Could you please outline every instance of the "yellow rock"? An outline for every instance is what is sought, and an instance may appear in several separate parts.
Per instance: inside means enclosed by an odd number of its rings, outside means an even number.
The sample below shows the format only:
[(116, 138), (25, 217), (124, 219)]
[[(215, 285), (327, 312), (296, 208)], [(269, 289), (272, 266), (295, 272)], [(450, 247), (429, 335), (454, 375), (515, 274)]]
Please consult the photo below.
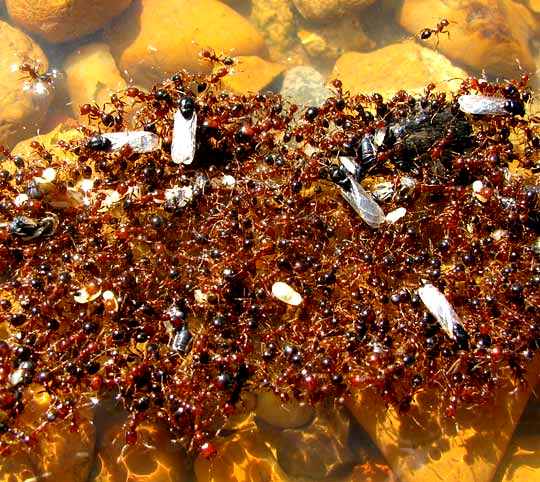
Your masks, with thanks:
[(366, 35), (358, 18), (353, 16), (344, 16), (328, 24), (318, 26), (316, 30), (303, 29), (298, 31), (298, 35), (304, 49), (317, 65), (329, 62), (331, 66), (338, 57), (348, 50), (359, 51), (369, 50), (375, 48), (375, 43)]
[(526, 482), (540, 480), (540, 453), (538, 449), (540, 446), (540, 400), (537, 398), (539, 393), (540, 385), (538, 385), (535, 390), (536, 396), (532, 396), (526, 409), (519, 423), (506, 455), (498, 472), (499, 477), (497, 479), (506, 482)]
[(263, 35), (269, 50), (270, 56), (273, 60), (286, 58), (290, 56), (291, 51), (298, 42), (296, 35), (296, 23), (294, 14), (291, 3), (281, 0), (252, 0), (250, 19)]
[(534, 63), (528, 43), (537, 29), (535, 20), (529, 10), (523, 4), (510, 0), (484, 0), (473, 2), (462, 0), (406, 0), (401, 11), (399, 21), (402, 27), (414, 35), (419, 35), (424, 28), (435, 28), (439, 19), (447, 19), (450, 23), (447, 29), (450, 33), (450, 37), (446, 34), (432, 35), (426, 43), (439, 50), (453, 60), (468, 65), (479, 72), (484, 69), (490, 74), (514, 79), (520, 74), (516, 58), (525, 71), (534, 71)]
[(215, 443), (218, 455), (208, 459), (198, 455), (194, 463), (194, 471), (198, 482), (242, 482), (246, 481), (255, 482), (279, 482), (288, 480), (287, 476), (279, 466), (271, 448), (258, 430), (252, 416), (237, 432)]
[(540, 457), (538, 450), (540, 440), (537, 436), (532, 444), (527, 449), (519, 448), (513, 448), (510, 459), (504, 464), (502, 481), (507, 482), (527, 482), (540, 480)]
[(273, 82), (278, 76), (284, 72), (285, 68), (283, 65), (265, 60), (256, 56), (240, 56), (235, 58), (237, 63), (223, 79), (222, 84), (225, 90), (243, 94), (259, 92)]
[[(65, 181), (73, 178), (74, 161), (76, 157), (72, 152), (63, 150), (57, 143), (61, 141), (81, 143), (85, 135), (71, 123), (60, 123), (50, 132), (27, 139), (18, 143), (12, 151), (13, 156), (20, 156), (24, 158), (27, 165), (31, 165), (35, 168), (54, 170), (54, 178), (52, 182), (40, 184), (40, 189), (43, 193), (43, 200), (52, 204), (55, 208), (60, 209), (71, 206), (79, 206), (83, 201), (83, 195), (78, 186), (69, 186), (64, 190)], [(53, 162), (44, 160), (38, 150), (31, 147), (33, 141), (39, 142), (43, 148), (53, 156)], [(6, 161), (3, 167), (13, 174), (17, 169), (13, 161)], [(18, 303), (12, 301), (13, 308), (17, 310)], [(1, 294), (11, 299), (10, 294), (7, 292)], [(15, 187), (15, 181), (13, 177), (11, 181)]]
[[(407, 415), (402, 415), (392, 408), (386, 408), (383, 400), (374, 391), (366, 390), (351, 397), (347, 405), (381, 451), (399, 479), (404, 482), (413, 481), (418, 482), (440, 480), (487, 482), (491, 480), (509, 444), (512, 434), (530, 396), (530, 390), (522, 389), (514, 394), (498, 393), (493, 404), (459, 412), (455, 420), (447, 419), (444, 414), (445, 408), (438, 402), (433, 391), (420, 392)], [(530, 368), (528, 380), (536, 381), (540, 372), (540, 362), (536, 361)]]
[(263, 391), (258, 394), (256, 412), (257, 417), (267, 423), (275, 427), (284, 428), (296, 428), (301, 427), (311, 422), (315, 414), (314, 408), (308, 404), (301, 403), (294, 400), (286, 403), (281, 401), (273, 392), (267, 391)]
[[(36, 446), (29, 449), (22, 447), (22, 453), (27, 452), (37, 474), (46, 474), (56, 482), (82, 482), (87, 481), (94, 458), (95, 441), (96, 437), (93, 423), (93, 412), (90, 404), (77, 411), (77, 431), (70, 430), (70, 420), (59, 420), (48, 425), (40, 432)], [(41, 425), (45, 417), (45, 413), (49, 408), (51, 398), (40, 385), (30, 385), (24, 392), (25, 409), (17, 421), (17, 426), (24, 431), (29, 432)]]
[(37, 34), (54, 44), (77, 39), (100, 29), (111, 19), (127, 8), (132, 0), (42, 0), (38, 1), (30, 0), (7, 0), (6, 4), (9, 15), (14, 22), (30, 32)]
[(37, 83), (26, 74), (19, 71), (19, 66), (24, 63), (30, 63), (40, 74), (46, 72), (48, 68), (48, 61), (42, 49), (27, 35), (4, 22), (0, 21), (0, 43), (3, 47), (0, 51), (0, 70), (2, 74), (0, 78), (0, 129), (0, 144), (11, 146), (21, 139), (36, 132), (42, 124), (53, 95), (53, 89), (42, 83), (43, 90), (36, 90)]
[(25, 452), (21, 451), (21, 452), (12, 453), (7, 456), (0, 456), (0, 481), (3, 482), (21, 481), (30, 480), (37, 475), (37, 470), (32, 463), (29, 455)]
[(187, 466), (185, 452), (179, 445), (172, 442), (168, 433), (164, 428), (149, 422), (143, 422), (137, 429), (137, 443), (131, 446), (125, 445), (121, 424), (113, 424), (105, 433), (100, 442), (97, 454), (97, 466), (94, 471), (95, 475), (90, 479), (96, 482), (115, 482), (120, 481), (141, 482), (182, 482), (188, 480)]
[(353, 94), (377, 92), (384, 96), (391, 95), (398, 90), (403, 89), (412, 94), (421, 94), (428, 83), (432, 82), (436, 84), (437, 90), (446, 91), (457, 89), (461, 83), (468, 75), (465, 71), (455, 66), (444, 56), (411, 40), (407, 40), (368, 53), (350, 52), (345, 53), (337, 60), (331, 77), (342, 79), (344, 91), (349, 91)]
[(360, 9), (368, 6), (375, 2), (373, 0), (292, 0), (298, 10), (306, 19), (320, 21), (330, 20), (345, 15), (351, 15), (355, 13)]
[(540, 0), (529, 0), (528, 4), (530, 9), (535, 13), (540, 13)]
[(354, 456), (349, 446), (350, 414), (341, 407), (329, 403), (327, 408), (318, 404), (316, 408), (316, 415), (312, 422), (307, 426), (295, 429), (278, 429), (265, 426), (260, 428), (276, 453), (277, 459), (281, 468), (290, 476), (312, 479), (323, 479), (345, 473), (353, 466)]
[(78, 425), (76, 432), (71, 431), (68, 423), (61, 423), (51, 426), (40, 439), (38, 446), (40, 473), (47, 473), (56, 482), (83, 482), (87, 480), (94, 460), (96, 435), (92, 420), (92, 412), (91, 408), (77, 419)]
[[(80, 139), (84, 137), (82, 133), (71, 125), (67, 124), (60, 124), (48, 133), (38, 135), (24, 140), (18, 143), (12, 150), (12, 156), (20, 156), (29, 162), (37, 164), (41, 158), (38, 152), (29, 145), (34, 141), (36, 141), (43, 145), (46, 150), (50, 151), (53, 156), (57, 158), (68, 158), (77, 159), (71, 154), (66, 152), (58, 146), (58, 141), (62, 140), (68, 142), (76, 139)], [(10, 169), (11, 165), (8, 163), (6, 168)]]
[(110, 94), (126, 88), (126, 83), (118, 68), (107, 44), (103, 43), (91, 43), (82, 47), (67, 57), (64, 67), (66, 82), (71, 102), (72, 112), (81, 120), (86, 120), (86, 116), (80, 116), (79, 106), (85, 103), (94, 102), (101, 106), (110, 100)]
[(122, 71), (126, 71), (135, 82), (147, 86), (184, 68), (191, 71), (209, 71), (210, 65), (201, 61), (198, 54), (201, 50), (209, 49), (234, 55), (262, 55), (265, 51), (264, 41), (260, 33), (243, 17), (225, 4), (215, 0), (202, 0), (195, 2), (188, 0), (138, 0), (127, 12), (112, 23), (108, 30), (108, 38), (113, 53)]

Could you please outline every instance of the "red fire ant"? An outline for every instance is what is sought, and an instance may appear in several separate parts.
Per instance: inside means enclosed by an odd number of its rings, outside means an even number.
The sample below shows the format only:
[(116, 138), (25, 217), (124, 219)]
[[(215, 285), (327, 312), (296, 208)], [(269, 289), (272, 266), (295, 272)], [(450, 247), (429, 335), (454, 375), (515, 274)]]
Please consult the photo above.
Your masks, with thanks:
[(53, 88), (54, 90), (54, 85), (60, 74), (56, 69), (46, 72), (40, 72), (41, 63), (39, 59), (36, 59), (33, 63), (29, 62), (25, 62), (19, 65), (13, 67), (13, 71), (18, 71), (24, 74), (25, 83), (24, 90), (31, 90), (36, 95), (48, 95)]
[(217, 53), (210, 50), (203, 50), (199, 53), (199, 57), (203, 60), (207, 61), (213, 64), (222, 64), (228, 66), (234, 65), (234, 58), (228, 56), (223, 55), (218, 55)]
[(439, 42), (439, 34), (447, 34), (450, 39), (450, 32), (446, 29), (450, 23), (447, 19), (442, 19), (437, 23), (436, 28), (425, 28), (420, 31), (419, 36), (421, 40), (427, 40), (434, 34), (437, 38), (437, 47)]

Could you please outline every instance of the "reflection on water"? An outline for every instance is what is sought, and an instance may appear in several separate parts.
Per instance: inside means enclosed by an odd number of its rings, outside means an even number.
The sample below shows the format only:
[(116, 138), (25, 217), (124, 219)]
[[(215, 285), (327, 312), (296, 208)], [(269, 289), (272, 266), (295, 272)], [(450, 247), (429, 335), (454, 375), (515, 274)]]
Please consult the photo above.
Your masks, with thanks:
[[(92, 8), (82, 7), (79, 12), (55, 11), (57, 28), (48, 29), (52, 23), (40, 18), (41, 9), (24, 8), (25, 3), (11, 0), (2, 12), (5, 25), (0, 23), (0, 36), (5, 46), (0, 54), (1, 86), (4, 95), (0, 100), (0, 143), (12, 148), (20, 141), (62, 126), (86, 125), (93, 129), (106, 129), (113, 131), (138, 128), (157, 131), (164, 147), (172, 142), (170, 128), (162, 128), (160, 115), (166, 116), (169, 108), (166, 88), (162, 94), (154, 88), (151, 101), (144, 94), (152, 85), (182, 69), (192, 72), (208, 72), (207, 84), (223, 85), (225, 89), (245, 93), (272, 88), (294, 98), (294, 102), (321, 106), (330, 91), (324, 82), (336, 76), (342, 78), (343, 92), (364, 93), (380, 92), (387, 100), (390, 93), (403, 89), (416, 95), (429, 97), (431, 91), (457, 89), (461, 81), (470, 74), (479, 74), (485, 69), (486, 78), (519, 78), (525, 72), (536, 72), (534, 47), (538, 31), (536, 2), (521, 3), (511, 2), (447, 2), (405, 1), (401, 5), (391, 1), (367, 2), (311, 2), (307, 0), (239, 1), (219, 2), (211, 0), (196, 2), (153, 0), (113, 2), (95, 2)], [(392, 345), (385, 333), (395, 329), (394, 339), (398, 339), (400, 331), (416, 329), (413, 321), (422, 322), (416, 313), (410, 293), (414, 284), (407, 273), (403, 279), (412, 288), (404, 293), (384, 288), (378, 280), (376, 288), (370, 287), (385, 297), (385, 301), (375, 301), (383, 312), (391, 314), (390, 322), (383, 317), (377, 333), (365, 338), (357, 352), (363, 354), (373, 373), (382, 373), (394, 382), (392, 387), (372, 391), (370, 387), (381, 385), (379, 378), (371, 382), (358, 381), (359, 393), (335, 406), (321, 403), (315, 408), (295, 402), (282, 403), (267, 391), (259, 393), (257, 402), (253, 394), (242, 401), (246, 405), (222, 428), (216, 441), (199, 443), (200, 456), (187, 456), (182, 440), (174, 440), (178, 433), (169, 434), (165, 424), (133, 421), (110, 403), (101, 402), (97, 405), (95, 424), (97, 431), (94, 458), (93, 431), (81, 419), (58, 426), (61, 433), (71, 431), (59, 442), (57, 433), (38, 430), (38, 434), (56, 447), (48, 456), (43, 442), (38, 443), (34, 453), (22, 451), (2, 465), (3, 472), (17, 474), (24, 480), (40, 474), (45, 479), (58, 477), (61, 472), (66, 480), (84, 480), (92, 465), (91, 480), (394, 480), (393, 470), (403, 480), (431, 480), (435, 477), (472, 480), (517, 480), (521, 477), (535, 478), (538, 466), (536, 443), (538, 428), (534, 422), (538, 403), (536, 399), (530, 401), (521, 422), (517, 422), (530, 394), (517, 384), (513, 394), (498, 393), (495, 397), (487, 388), (482, 394), (473, 393), (474, 384), (468, 380), (456, 380), (461, 376), (478, 376), (486, 386), (491, 386), (490, 373), (477, 375), (490, 362), (506, 391), (510, 390), (510, 369), (520, 380), (522, 366), (529, 366), (529, 384), (537, 383), (537, 359), (532, 362), (538, 319), (538, 310), (527, 305), (528, 328), (521, 327), (523, 317), (513, 318), (512, 311), (524, 310), (523, 305), (516, 301), (519, 282), (510, 281), (524, 277), (511, 268), (518, 265), (538, 277), (538, 272), (533, 270), (538, 258), (525, 248), (512, 259), (513, 253), (493, 256), (499, 264), (507, 263), (511, 272), (505, 275), (511, 280), (498, 283), (508, 285), (509, 300), (502, 303), (505, 319), (498, 320), (508, 325), (507, 332), (499, 334), (497, 327), (490, 327), (489, 316), (497, 316), (485, 296), (498, 273), (475, 273), (477, 289), (471, 290), (459, 278), (459, 270), (450, 272), (449, 261), (441, 266), (431, 259), (445, 255), (439, 244), (437, 255), (429, 258), (430, 267), (421, 268), (424, 276), (432, 276), (433, 283), (439, 276), (434, 271), (442, 271), (454, 288), (449, 295), (467, 315), (462, 321), (471, 334), (471, 344), (463, 342), (459, 356), (452, 352), (455, 347), (434, 327), (423, 327), (425, 337), (444, 345), (442, 357), (456, 357), (456, 363), (450, 366), (442, 364), (448, 370), (441, 379), (468, 387), (454, 399), (441, 401), (438, 393), (448, 390), (446, 386), (437, 387), (433, 400), (433, 387), (424, 388), (421, 375), (409, 376), (408, 370), (396, 366), (399, 359), (412, 366), (416, 358), (425, 361), (429, 356), (421, 340), (416, 347), (409, 346), (408, 351), (389, 355)], [(42, 392), (39, 384), (47, 385), (46, 374), (34, 373), (30, 367), (36, 359), (20, 355), (14, 359), (3, 353), (4, 364), (0, 375), (1, 387), (0, 427), (5, 431), (11, 422), (9, 415), (18, 402), (17, 397), (27, 400)], [(25, 299), (13, 297), (19, 287), (6, 283), (10, 276), (8, 261), (2, 261), (2, 291), (5, 340), (10, 344), (31, 349), (54, 330), (42, 314), (33, 311), (31, 316), (40, 320), (33, 329), (20, 318), (14, 319), (11, 313), (25, 308)], [(285, 344), (289, 335), (284, 327), (276, 337), (277, 345), (270, 342), (261, 354), (269, 359), (283, 356), (291, 374), (307, 355), (295, 346)], [(14, 228), (13, 213), (3, 213), (2, 221), (13, 236), (29, 241), (53, 236), (27, 213)], [(494, 195), (492, 187), (482, 185), (477, 193), (470, 195), (477, 204), (467, 212), (471, 223), (463, 223), (463, 240), (479, 233), (483, 212), (481, 207)], [(517, 147), (515, 157), (508, 158), (512, 168), (500, 171), (500, 184), (513, 176), (520, 178), (526, 170), (528, 192), (538, 193), (537, 160), (521, 168), (518, 161), (521, 150)], [(83, 305), (103, 296), (103, 303), (116, 311), (124, 309), (121, 299), (117, 301), (112, 290), (86, 285), (75, 297), (75, 301)], [(25, 423), (36, 429), (43, 419), (62, 418), (61, 410), (69, 410), (65, 405), (52, 403), (34, 409), (35, 417), (20, 423), (16, 430), (26, 430)], [(488, 162), (486, 153), (462, 168), (462, 179), (456, 180), (456, 190), (472, 185), (476, 175), (480, 178), (483, 174), (482, 166), (475, 166), (473, 162)], [(98, 390), (104, 385), (105, 370), (100, 365), (106, 357), (99, 355), (83, 365), (92, 377), (89, 387)], [(486, 131), (484, 148), (490, 142), (503, 144), (511, 133), (498, 137), (503, 129), (510, 130), (503, 119), (490, 121), (490, 127), (479, 127)], [(348, 364), (340, 351), (328, 357), (313, 355), (323, 370), (334, 370), (336, 358), (341, 360), (339, 365), (348, 381), (355, 379), (343, 367)], [(49, 162), (52, 156), (68, 156), (50, 149), (46, 146), (31, 144), (35, 161), (23, 155), (27, 164)], [(52, 352), (46, 356), (58, 361), (60, 368), (66, 371), (65, 383), (76, 383), (78, 367), (68, 367), (69, 361)], [(517, 220), (513, 228), (492, 230), (488, 228), (497, 246), (510, 245)], [(414, 133), (409, 133), (400, 141), (384, 139), (386, 143), (394, 142), (412, 151), (431, 152), (433, 142), (425, 148), (410, 140)], [(411, 243), (411, 251), (422, 251), (411, 240), (416, 234), (404, 227), (404, 233), (394, 235), (393, 251), (406, 242)], [(436, 252), (434, 245), (442, 228), (434, 221), (431, 231), (425, 234), (423, 250)], [(302, 145), (309, 133), (308, 125), (297, 115), (294, 122), (301, 126), (290, 143), (294, 146)], [(209, 131), (219, 129), (228, 122), (223, 111), (215, 111), (204, 126)], [(214, 388), (236, 384), (240, 393), (245, 377), (220, 374)], [(50, 194), (48, 186), (55, 183), (56, 172), (48, 179), (49, 170), (43, 169), (34, 188)], [(358, 266), (370, 266), (366, 271), (374, 269), (366, 259), (371, 253), (359, 253), (340, 246), (349, 258), (358, 260)], [(247, 325), (258, 316), (257, 309), (243, 305), (244, 312), (233, 315)], [(497, 335), (499, 340), (511, 338), (517, 352), (507, 355), (508, 348), (495, 350), (492, 345)], [(188, 94), (204, 97), (207, 86), (195, 81), (188, 85), (182, 85)], [(7, 171), (6, 179), (11, 176), (15, 185), (23, 185), (22, 167), (15, 162), (11, 173)], [(472, 403), (476, 410), (460, 412), (456, 406), (480, 396), (488, 406)], [(137, 444), (131, 446), (125, 445), (126, 426), (130, 424), (136, 427)], [(318, 390), (317, 380), (308, 373), (313, 367), (308, 364), (303, 383), (307, 390)], [(479, 258), (490, 255), (461, 251), (463, 271), (472, 271), (467, 255)], [(149, 335), (140, 331), (134, 359), (147, 349), (145, 344)], [(525, 287), (527, 303), (536, 299), (534, 275)], [(384, 104), (373, 97), (367, 101), (379, 116), (384, 117)], [(253, 136), (246, 122), (235, 136), (234, 142), (242, 143), (242, 136)], [(277, 267), (284, 271), (296, 269), (289, 259), (279, 258)], [(315, 342), (326, 354), (322, 329), (310, 346), (316, 354)], [(477, 366), (467, 358), (474, 350), (484, 353), (481, 363)], [(226, 106), (240, 120), (250, 120), (247, 114), (234, 112), (243, 108), (239, 100), (238, 107)], [(324, 144), (330, 141), (320, 138), (317, 147), (337, 155), (337, 148)], [(532, 240), (537, 220), (524, 229), (523, 239)], [(264, 209), (279, 210), (281, 201), (277, 197), (267, 202)], [(400, 197), (393, 192), (389, 195), (393, 204), (408, 203), (408, 196)], [(332, 270), (333, 281), (322, 281), (317, 285), (333, 285), (340, 267), (325, 266)], [(347, 200), (348, 183), (356, 182), (349, 174), (340, 186)], [(182, 356), (199, 347), (190, 340), (183, 345)], [(329, 237), (342, 238), (345, 227), (336, 225)], [(335, 303), (336, 293), (331, 302), (325, 294), (315, 310), (324, 313), (323, 303)], [(65, 467), (71, 443), (77, 463)], [(512, 192), (501, 192), (501, 207), (511, 202)], [(131, 156), (133, 152), (119, 146), (118, 159)], [(351, 269), (348, 276), (368, 279), (366, 273)], [(240, 56), (240, 60), (233, 66), (223, 59), (228, 55)], [(279, 156), (264, 161), (275, 166), (267, 169), (279, 169)], [(179, 407), (174, 422), (176, 428), (182, 424), (183, 416)], [(217, 330), (222, 329), (217, 315), (208, 320)], [(315, 194), (304, 187), (292, 187), (307, 197)], [(80, 445), (74, 439), (81, 428), (86, 442)], [(382, 141), (370, 147), (375, 151), (381, 148), (381, 158), (386, 147)], [(173, 318), (165, 333), (174, 337), (175, 322)], [(275, 384), (284, 383), (285, 372), (280, 375), (273, 373)], [(72, 203), (74, 198), (61, 192), (61, 203)], [(161, 402), (167, 407), (179, 403), (174, 397)], [(440, 151), (444, 151), (451, 141), (444, 137), (441, 141)], [(215, 225), (205, 234), (211, 236), (224, 226)], [(332, 305), (336, 311), (348, 308), (341, 301)], [(217, 65), (212, 74), (209, 59), (215, 55)], [(60, 351), (70, 349), (59, 341), (53, 346)], [(11, 249), (12, 239), (5, 235), (1, 241)], [(386, 273), (392, 264), (392, 260), (377, 269)], [(253, 171), (264, 179), (265, 171), (259, 166)], [(90, 326), (83, 330), (84, 336), (95, 336)], [(390, 275), (382, 283), (400, 284)], [(362, 156), (362, 151), (352, 146), (352, 156)], [(408, 99), (403, 97), (404, 109), (413, 109)], [(445, 207), (444, 202), (430, 201), (430, 206)], [(535, 130), (526, 141), (534, 147)], [(303, 319), (303, 323), (315, 323), (314, 315)], [(130, 186), (128, 194), (136, 199), (135, 186)], [(84, 198), (89, 201), (93, 187), (88, 187)], [(152, 228), (158, 227), (160, 220), (152, 216)], [(508, 450), (506, 446), (517, 423), (517, 428)], [(107, 172), (109, 159), (106, 155), (102, 172)], [(6, 186), (3, 199), (10, 198), (12, 193)], [(354, 344), (358, 335), (353, 333), (347, 343)], [(504, 157), (504, 153), (493, 148), (491, 154)], [(127, 437), (135, 437), (135, 431), (127, 427)], [(329, 308), (331, 314), (321, 315), (321, 319), (331, 319), (334, 315)], [(394, 121), (394, 131), (406, 123)], [(440, 166), (441, 171), (450, 169), (444, 160)], [(402, 319), (403, 330), (392, 326)], [(332, 206), (342, 200), (339, 196), (327, 205)], [(464, 148), (453, 144), (452, 154)], [(338, 387), (344, 380), (332, 379), (332, 383)], [(509, 367), (500, 368), (505, 359), (511, 362)], [(415, 396), (404, 395), (405, 385)], [(428, 184), (418, 174), (416, 183)], [(106, 196), (106, 200), (112, 207), (116, 200)], [(373, 178), (372, 185), (387, 180)], [(495, 177), (488, 177), (492, 185), (497, 186)], [(127, 366), (134, 370), (132, 360), (126, 360)], [(27, 146), (19, 146), (19, 153), (26, 152)], [(100, 181), (115, 183), (103, 175)], [(461, 219), (444, 221), (458, 225)], [(93, 270), (80, 262), (81, 270)], [(61, 327), (60, 332), (72, 334), (69, 329)], [(20, 410), (33, 411), (21, 403)], [(113, 95), (119, 90), (124, 91), (125, 96)], [(200, 381), (197, 390), (207, 390)], [(199, 295), (207, 303), (209, 298), (203, 293)], [(28, 200), (18, 197), (20, 206)], [(508, 208), (509, 216), (515, 215), (515, 210)], [(17, 273), (23, 280), (29, 273)], [(510, 137), (516, 145), (524, 142)], [(404, 116), (411, 118), (411, 111), (406, 110)], [(15, 438), (17, 433), (14, 428), (9, 434)], [(38, 289), (43, 289), (38, 279), (35, 283)], [(437, 85), (433, 88), (425, 88), (431, 82)], [(29, 33), (29, 37), (22, 33), (20, 26)], [(63, 142), (74, 142), (59, 135)], [(343, 146), (350, 139), (339, 139)], [(336, 318), (336, 325), (347, 322)], [(374, 129), (368, 120), (363, 125)], [(145, 405), (141, 398), (135, 398), (136, 402)], [(269, 140), (261, 137), (261, 146)], [(341, 172), (334, 166), (336, 178)], [(267, 231), (283, 229), (271, 226)], [(386, 345), (377, 341), (386, 337)], [(182, 407), (193, 413), (193, 407)], [(517, 124), (511, 129), (524, 129)], [(447, 332), (448, 338), (453, 339), (453, 333)], [(267, 271), (266, 276), (273, 276), (274, 272)], [(113, 293), (108, 299), (103, 293)], [(214, 416), (219, 421), (222, 412)], [(298, 70), (299, 65), (310, 66)], [(415, 158), (417, 152), (407, 154)], [(193, 188), (186, 180), (186, 188)], [(429, 377), (437, 375), (428, 371)], [(286, 318), (288, 323), (297, 321)], [(339, 179), (330, 179), (337, 184)], [(509, 226), (501, 221), (500, 226)]]

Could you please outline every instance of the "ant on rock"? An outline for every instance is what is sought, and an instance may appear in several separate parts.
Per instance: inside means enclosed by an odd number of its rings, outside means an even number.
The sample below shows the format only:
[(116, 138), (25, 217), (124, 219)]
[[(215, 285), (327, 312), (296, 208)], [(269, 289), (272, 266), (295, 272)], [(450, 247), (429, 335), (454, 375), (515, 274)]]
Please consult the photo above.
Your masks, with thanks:
[(434, 34), (437, 38), (437, 42), (436, 46), (438, 46), (439, 40), (439, 34), (447, 34), (450, 39), (450, 33), (447, 29), (450, 23), (448, 19), (442, 19), (437, 23), (436, 28), (425, 28), (420, 31), (419, 36), (421, 40), (427, 40)]

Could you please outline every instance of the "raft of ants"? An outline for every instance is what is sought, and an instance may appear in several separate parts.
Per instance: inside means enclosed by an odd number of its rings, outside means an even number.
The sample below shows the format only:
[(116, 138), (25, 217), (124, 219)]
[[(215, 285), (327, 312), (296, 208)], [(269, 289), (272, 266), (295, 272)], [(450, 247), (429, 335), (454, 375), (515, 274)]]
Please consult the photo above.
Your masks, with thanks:
[[(68, 420), (76, 429), (79, 409), (91, 399), (113, 397), (127, 410), (126, 441), (133, 444), (141, 420), (161, 422), (189, 449), (214, 455), (212, 441), (229, 416), (241, 408), (244, 393), (271, 390), (282, 398), (314, 402), (345, 397), (368, 387), (377, 389), (384, 403), (406, 412), (420, 390), (435, 390), (448, 418), (465, 409), (491, 403), (496, 392), (520, 387), (538, 347), (540, 298), (538, 183), (535, 179), (540, 145), (536, 122), (524, 115), (530, 96), (526, 78), (498, 85), (470, 77), (455, 94), (438, 93), (431, 83), (419, 99), (401, 91), (388, 100), (377, 94), (351, 96), (334, 80), (335, 94), (318, 107), (295, 106), (273, 93), (242, 95), (221, 92), (220, 80), (234, 60), (205, 53), (204, 57), (221, 66), (215, 75), (179, 73), (146, 91), (133, 87), (113, 95), (108, 106), (83, 105), (80, 112), (89, 118), (73, 139), (56, 141), (63, 156), (34, 140), (32, 147), (39, 159), (32, 162), (4, 151), (1, 176), (0, 312), (5, 333), (0, 344), (0, 450), (5, 453), (24, 441), (31, 446), (56, 419)], [(27, 432), (17, 424), (35, 391), (45, 391), (51, 399), (43, 423)]]

